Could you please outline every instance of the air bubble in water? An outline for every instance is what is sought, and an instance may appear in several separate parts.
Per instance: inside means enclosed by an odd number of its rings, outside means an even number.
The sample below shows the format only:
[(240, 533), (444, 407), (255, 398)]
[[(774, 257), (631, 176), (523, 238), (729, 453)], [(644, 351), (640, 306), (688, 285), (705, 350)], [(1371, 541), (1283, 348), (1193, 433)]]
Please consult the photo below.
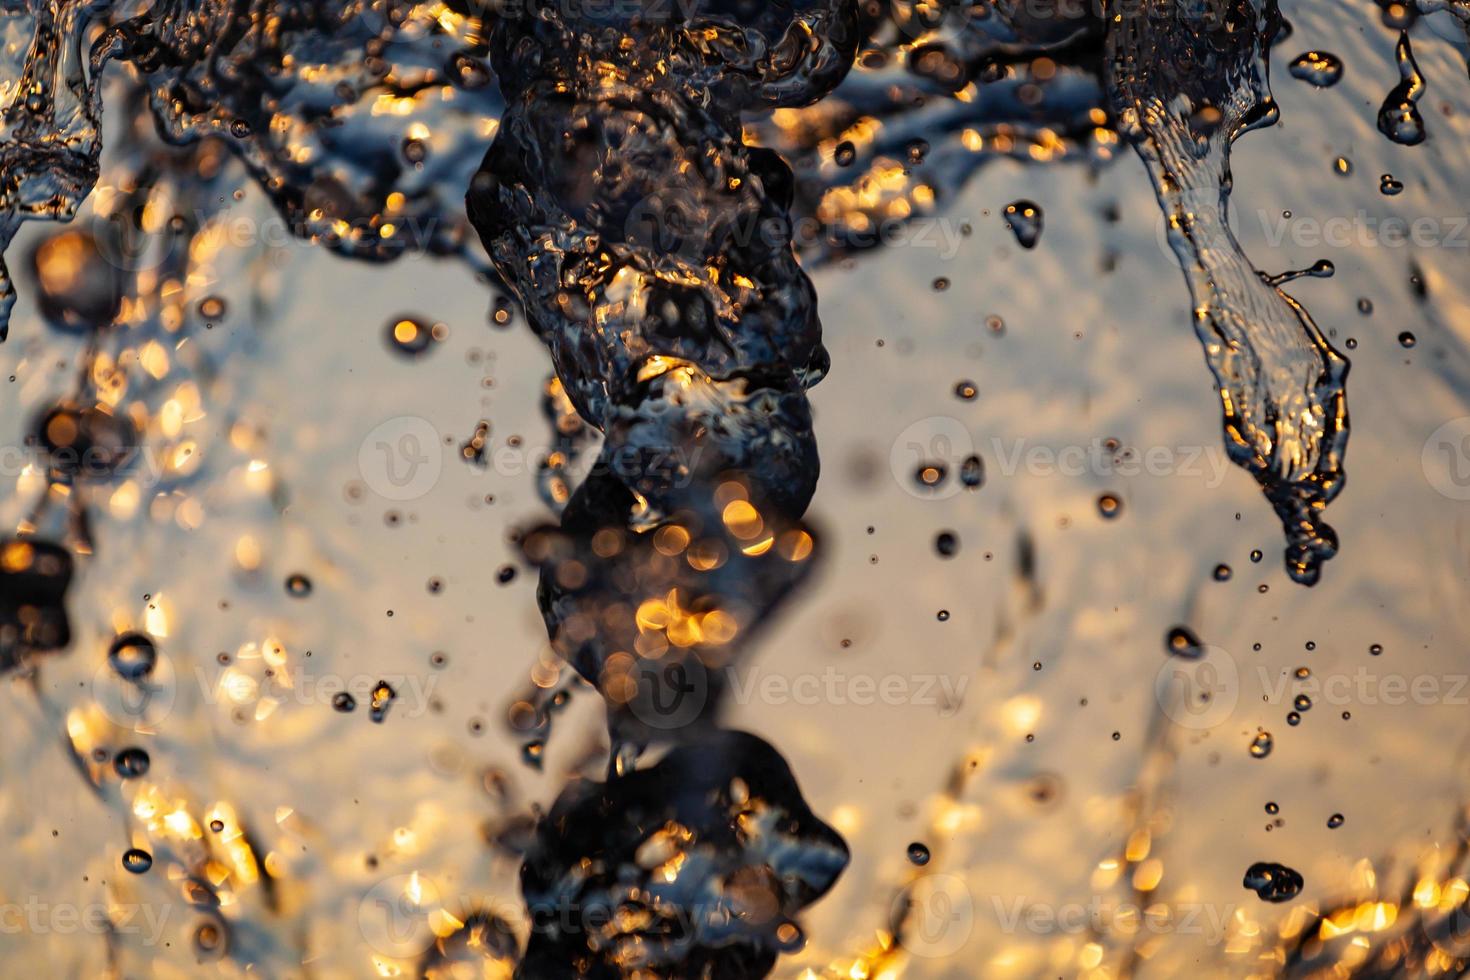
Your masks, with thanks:
[(1204, 646), (1194, 632), (1187, 627), (1180, 625), (1172, 628), (1166, 636), (1166, 649), (1169, 654), (1191, 658), (1198, 658), (1204, 654)]
[(1308, 82), (1319, 89), (1333, 86), (1341, 79), (1343, 72), (1343, 62), (1336, 56), (1328, 52), (1308, 51), (1298, 56), (1289, 64), (1289, 72), (1295, 78)]
[(1405, 185), (1390, 174), (1385, 173), (1381, 175), (1379, 188), (1381, 193), (1386, 196), (1395, 196), (1402, 192)]
[(309, 578), (302, 573), (294, 573), (286, 579), (285, 587), (287, 594), (295, 598), (304, 598), (310, 595), (313, 587)]
[(1328, 828), (1335, 829), (1343, 825), (1345, 818), (1341, 813), (1334, 813), (1329, 818), (1327, 822)]
[(138, 778), (147, 774), (150, 767), (150, 757), (146, 751), (137, 747), (128, 747), (119, 752), (114, 759), (114, 770), (120, 778), (127, 779)]
[(908, 846), (907, 853), (908, 858), (911, 863), (917, 866), (923, 866), (929, 863), (931, 856), (929, 848), (921, 842), (915, 841)]
[(1044, 218), (1041, 208), (1032, 201), (1022, 199), (1007, 205), (1004, 211), (1006, 226), (1011, 230), (1019, 244), (1026, 249), (1034, 248), (1042, 233)]
[(376, 723), (382, 722), (396, 697), (396, 692), (386, 681), (380, 680), (371, 691), (370, 716), (372, 721)]
[(955, 393), (956, 397), (963, 401), (970, 401), (976, 398), (979, 390), (973, 381), (963, 380), (956, 384), (955, 389)]
[(949, 558), (957, 554), (959, 547), (959, 538), (953, 531), (943, 531), (936, 536), (935, 543), (936, 552), (942, 557)]
[(1285, 902), (1297, 896), (1303, 888), (1304, 882), (1302, 876), (1291, 868), (1276, 863), (1258, 862), (1248, 868), (1243, 880), (1244, 887), (1255, 892), (1262, 900), (1274, 903)]
[(390, 348), (395, 352), (410, 358), (421, 356), (431, 347), (435, 340), (434, 328), (418, 319), (410, 317), (400, 317), (392, 319), (387, 326), (387, 338)]
[(1255, 758), (1265, 758), (1270, 754), (1274, 745), (1273, 738), (1269, 732), (1261, 731), (1254, 736), (1249, 748), (1251, 756)]
[(115, 672), (126, 680), (137, 682), (151, 674), (157, 662), (157, 650), (151, 639), (139, 633), (126, 633), (117, 637), (110, 646), (108, 653), (108, 662)]
[(1106, 519), (1113, 519), (1121, 515), (1122, 505), (1120, 498), (1113, 494), (1106, 493), (1099, 496), (1097, 505), (1100, 515)]
[(152, 854), (140, 848), (130, 848), (122, 855), (122, 864), (125, 870), (134, 874), (144, 874), (151, 868), (153, 861)]

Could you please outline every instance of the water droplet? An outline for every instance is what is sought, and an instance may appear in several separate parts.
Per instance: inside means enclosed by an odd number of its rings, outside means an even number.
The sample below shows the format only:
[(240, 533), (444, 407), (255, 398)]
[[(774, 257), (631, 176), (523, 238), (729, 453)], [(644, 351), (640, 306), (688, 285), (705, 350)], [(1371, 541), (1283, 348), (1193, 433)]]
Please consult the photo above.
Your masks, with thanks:
[(942, 531), (935, 538), (935, 550), (941, 557), (950, 558), (957, 554), (959, 547), (959, 539), (953, 531)]
[(1250, 551), (1250, 559), (1252, 563), (1259, 563), (1263, 557), (1263, 552), (1258, 549)]
[(1274, 802), (1267, 802), (1265, 805), (1265, 812), (1269, 814), (1274, 815), (1279, 812), (1279, 805)]
[(1380, 656), (1383, 652), (1383, 645), (1374, 643), (1370, 646), (1369, 651), (1372, 656)]
[(497, 580), (499, 584), (504, 585), (513, 581), (517, 574), (515, 566), (507, 564), (500, 567), (497, 573)]
[(285, 585), (287, 594), (295, 598), (304, 598), (310, 595), (313, 587), (309, 578), (302, 573), (294, 573), (286, 579)]
[(1335, 172), (1341, 176), (1347, 176), (1351, 175), (1353, 168), (1350, 160), (1345, 157), (1340, 156), (1335, 159), (1333, 166)]
[(151, 868), (153, 861), (152, 855), (148, 852), (139, 848), (129, 848), (122, 856), (122, 865), (124, 869), (133, 874), (144, 874)]
[(335, 693), (332, 699), (332, 705), (335, 710), (342, 713), (348, 713), (354, 711), (356, 707), (356, 699), (349, 692), (344, 691)]
[(1329, 818), (1327, 822), (1328, 828), (1335, 829), (1343, 825), (1345, 818), (1341, 813), (1334, 813)]
[(1255, 758), (1265, 758), (1270, 754), (1274, 745), (1273, 738), (1269, 732), (1261, 731), (1255, 735), (1250, 745), (1250, 754)]
[(856, 160), (856, 146), (850, 141), (843, 141), (838, 144), (834, 150), (834, 162), (841, 167), (848, 167)]
[(1294, 58), (1288, 69), (1293, 77), (1307, 82), (1318, 88), (1327, 88), (1339, 83), (1343, 73), (1343, 62), (1336, 56), (1328, 52), (1308, 51)]
[(1426, 84), (1417, 67), (1407, 32), (1400, 35), (1395, 54), (1401, 80), (1387, 95), (1378, 113), (1377, 125), (1380, 131), (1391, 140), (1402, 145), (1415, 145), (1424, 141), (1426, 134), (1423, 120), (1417, 104), (1426, 89)]
[(429, 350), (435, 340), (435, 328), (416, 318), (404, 316), (390, 320), (386, 328), (386, 335), (390, 349), (404, 357), (413, 358), (419, 357)]
[(929, 863), (931, 856), (929, 848), (921, 842), (915, 841), (908, 846), (907, 853), (908, 858), (911, 863), (917, 866), (923, 866)]
[(962, 484), (969, 489), (975, 489), (981, 487), (984, 481), (984, 467), (982, 459), (977, 455), (971, 455), (963, 459), (960, 470), (960, 479)]
[(1243, 880), (1244, 887), (1255, 892), (1264, 901), (1276, 903), (1288, 901), (1299, 894), (1304, 884), (1302, 876), (1291, 868), (1276, 863), (1258, 862), (1248, 868)]
[(1293, 704), (1297, 711), (1308, 711), (1312, 706), (1312, 702), (1309, 696), (1305, 694), (1298, 694), (1294, 700)]
[(963, 380), (956, 384), (955, 389), (955, 393), (956, 397), (963, 401), (970, 401), (976, 398), (979, 390), (973, 381)]
[(1022, 199), (1007, 205), (1004, 212), (1006, 226), (1011, 230), (1019, 244), (1026, 249), (1034, 248), (1043, 230), (1044, 217), (1041, 208), (1032, 201)]
[(1122, 507), (1121, 499), (1110, 493), (1100, 495), (1097, 501), (1098, 510), (1101, 516), (1106, 519), (1114, 519), (1120, 515)]
[(950, 612), (947, 610), (939, 610), (936, 617), (941, 622), (947, 622), (950, 618)]
[(1398, 341), (1402, 347), (1407, 349), (1416, 346), (1417, 342), (1416, 336), (1411, 331), (1403, 331), (1398, 336)]
[(223, 831), (224, 827), (223, 821), (218, 819), (214, 819), (210, 821), (209, 826), (210, 830), (215, 833), (219, 833)]
[(110, 665), (117, 674), (127, 680), (137, 682), (148, 676), (154, 670), (157, 660), (157, 650), (150, 638), (138, 633), (126, 633), (117, 637), (110, 646), (107, 658)]
[(150, 757), (146, 751), (137, 747), (128, 747), (119, 752), (114, 760), (114, 769), (118, 776), (123, 779), (139, 778), (147, 773), (150, 767)]
[(376, 723), (381, 723), (385, 718), (388, 711), (396, 697), (396, 691), (385, 681), (380, 680), (374, 687), (371, 693), (370, 714), (371, 720)]
[(1215, 581), (1222, 582), (1230, 580), (1232, 576), (1233, 572), (1230, 566), (1224, 563), (1216, 564), (1212, 574)]
[(1404, 188), (1404, 184), (1400, 181), (1396, 179), (1390, 174), (1385, 173), (1381, 175), (1379, 188), (1381, 193), (1386, 196), (1395, 196), (1402, 192)]
[(1198, 658), (1204, 654), (1204, 646), (1196, 635), (1187, 626), (1174, 626), (1166, 635), (1166, 651), (1172, 655), (1181, 656), (1189, 658)]

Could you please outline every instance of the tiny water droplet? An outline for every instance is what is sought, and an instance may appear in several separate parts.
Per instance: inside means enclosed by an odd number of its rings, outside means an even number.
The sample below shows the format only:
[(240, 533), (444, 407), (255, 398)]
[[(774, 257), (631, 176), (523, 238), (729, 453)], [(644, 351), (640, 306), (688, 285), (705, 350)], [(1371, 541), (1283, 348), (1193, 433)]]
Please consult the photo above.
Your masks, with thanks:
[(153, 861), (152, 855), (148, 852), (139, 848), (129, 848), (122, 856), (122, 864), (124, 869), (133, 874), (144, 874), (151, 868)]
[(931, 856), (929, 848), (921, 842), (915, 841), (908, 846), (907, 853), (908, 858), (911, 863), (917, 866), (923, 866), (929, 863)]
[(119, 752), (114, 760), (114, 770), (121, 779), (129, 779), (142, 777), (150, 770), (150, 757), (146, 751), (137, 747), (128, 747)]
[(1019, 244), (1026, 249), (1034, 248), (1043, 230), (1044, 216), (1040, 207), (1032, 201), (1022, 199), (1007, 205), (1004, 212), (1006, 226), (1011, 230)]
[(1250, 745), (1250, 754), (1255, 758), (1265, 758), (1270, 754), (1274, 745), (1273, 738), (1269, 732), (1261, 731), (1256, 734)]

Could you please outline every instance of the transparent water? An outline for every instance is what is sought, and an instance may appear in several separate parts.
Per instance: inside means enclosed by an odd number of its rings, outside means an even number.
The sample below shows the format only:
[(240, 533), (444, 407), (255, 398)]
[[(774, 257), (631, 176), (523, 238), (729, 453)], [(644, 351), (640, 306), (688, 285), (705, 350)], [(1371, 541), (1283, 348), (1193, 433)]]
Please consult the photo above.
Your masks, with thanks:
[[(765, 903), (783, 892), (722, 850), (689, 849), (688, 894), (663, 907), (743, 911), (694, 946), (781, 950), (772, 976), (1299, 975), (1328, 966), (1351, 976), (1458, 974), (1464, 967), (1465, 672), (1461, 664), (1466, 360), (1458, 338), (1467, 243), (1457, 166), (1468, 140), (1464, 33), (1446, 10), (1410, 28), (1426, 141), (1409, 147), (1383, 137), (1378, 111), (1402, 76), (1379, 6), (1296, 3), (1268, 64), (1281, 121), (1234, 144), (1231, 227), (1251, 265), (1272, 275), (1331, 261), (1334, 275), (1284, 284), (1350, 368), (1346, 481), (1325, 512), (1339, 545), (1310, 587), (1287, 575), (1282, 520), (1221, 442), (1221, 400), (1195, 334), (1192, 298), (1145, 165), (1127, 145), (1061, 131), (1055, 151), (988, 151), (984, 98), (972, 123), (947, 125), (930, 103), (884, 121), (900, 156), (923, 135), (937, 199), (879, 248), (836, 255), (830, 230), (801, 241), (832, 366), (809, 394), (823, 469), (808, 509), (783, 502), (780, 521), (804, 520), (816, 543), (809, 575), (789, 588), (754, 561), (722, 582), (762, 626), (724, 678), (719, 727), (756, 734), (785, 758), (811, 816), (846, 841), (843, 868), (823, 831), (757, 834), (738, 860), (831, 886), (818, 900), (777, 899), (800, 931), (778, 932)], [(27, 221), (6, 251), (19, 294), (0, 360), (7, 526), (65, 544), (75, 561), (64, 650), (27, 652), (5, 678), (0, 917), (6, 966), (61, 975), (511, 975), (537, 921), (519, 874), (536, 822), (574, 777), (617, 781), (605, 706), (620, 690), (576, 682), (549, 647), (522, 531), (552, 521), (566, 491), (539, 463), (554, 441), (541, 406), (551, 362), (518, 308), (506, 315), (458, 202), (497, 128), (498, 90), (472, 87), (429, 112), (428, 171), (404, 168), (404, 201), (455, 223), (450, 234), (374, 233), (409, 253), (383, 265), (355, 245), (303, 242), (254, 177), (270, 169), (242, 149), (207, 143), (166, 176), (173, 203), (58, 293), (78, 298), (110, 268), (138, 274), (114, 326), (98, 335), (47, 325), (29, 255), (41, 244), (112, 213), (149, 155), (173, 161), (128, 96), (132, 70), (115, 64), (102, 104), (101, 176), (70, 226)], [(91, 473), (60, 495), (24, 443), (40, 416), (78, 391), (132, 419), (142, 450), (128, 474)], [(873, 162), (861, 139), (842, 169), (801, 128), (882, 86), (890, 68), (865, 64), (815, 108), (754, 113), (748, 135), (778, 147), (798, 171), (797, 214), (817, 214), (823, 181), (845, 188)], [(343, 187), (358, 188), (367, 146), (397, 148), (414, 118), (364, 112), (322, 157)], [(107, 652), (129, 630), (149, 634), (158, 653), (145, 699)], [(625, 711), (623, 768), (649, 768), (669, 752), (667, 732)], [(1299, 873), (1300, 893), (1268, 903), (1242, 883), (1258, 862)], [(1307, 50), (1340, 58), (1342, 81), (1320, 89), (1287, 70)], [(1045, 219), (1031, 249), (1005, 223), (1012, 202), (1034, 203)], [(169, 209), (211, 228), (185, 252), (170, 252)], [(603, 816), (607, 841), (636, 807), (627, 791)], [(147, 751), (147, 771), (123, 780), (117, 759), (130, 746)], [(757, 485), (778, 454), (762, 450), (735, 467)], [(1096, 88), (1067, 90), (1056, 112), (1085, 114)], [(571, 692), (549, 727), (523, 706)], [(342, 49), (309, 55), (354, 64), (362, 41), (343, 31)], [(681, 848), (661, 839), (644, 851), (645, 872)], [(960, 480), (971, 453), (983, 459), (983, 486)], [(568, 491), (592, 464), (590, 451), (565, 470)], [(483, 466), (463, 458), (483, 419)], [(1199, 642), (1182, 653), (1166, 639), (1181, 625)], [(133, 847), (152, 857), (140, 874), (123, 857)], [(1388, 219), (1421, 220), (1399, 241)]]

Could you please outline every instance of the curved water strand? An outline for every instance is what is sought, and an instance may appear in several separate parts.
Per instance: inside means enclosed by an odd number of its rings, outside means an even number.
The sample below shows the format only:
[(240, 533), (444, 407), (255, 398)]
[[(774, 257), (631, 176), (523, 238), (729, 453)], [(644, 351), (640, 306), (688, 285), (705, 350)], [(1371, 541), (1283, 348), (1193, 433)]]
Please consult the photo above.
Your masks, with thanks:
[(1255, 3), (1235, 0), (1221, 11), (1204, 9), (1196, 19), (1184, 10), (1124, 9), (1111, 20), (1108, 37), (1109, 89), (1119, 125), (1146, 165), (1168, 224), (1169, 241), (1185, 272), (1194, 307), (1194, 324), (1219, 390), (1228, 455), (1256, 478), (1281, 520), (1287, 536), (1286, 571), (1295, 581), (1309, 586), (1318, 582), (1323, 562), (1336, 555), (1338, 538), (1321, 513), (1343, 487), (1343, 459), (1349, 430), (1344, 384), (1349, 364), (1327, 341), (1304, 308), (1260, 273), (1242, 251), (1226, 219), (1232, 183), (1229, 160), (1230, 144), (1247, 130), (1274, 122), (1278, 111), (1270, 94), (1265, 56), (1280, 19), (1273, 0)]

